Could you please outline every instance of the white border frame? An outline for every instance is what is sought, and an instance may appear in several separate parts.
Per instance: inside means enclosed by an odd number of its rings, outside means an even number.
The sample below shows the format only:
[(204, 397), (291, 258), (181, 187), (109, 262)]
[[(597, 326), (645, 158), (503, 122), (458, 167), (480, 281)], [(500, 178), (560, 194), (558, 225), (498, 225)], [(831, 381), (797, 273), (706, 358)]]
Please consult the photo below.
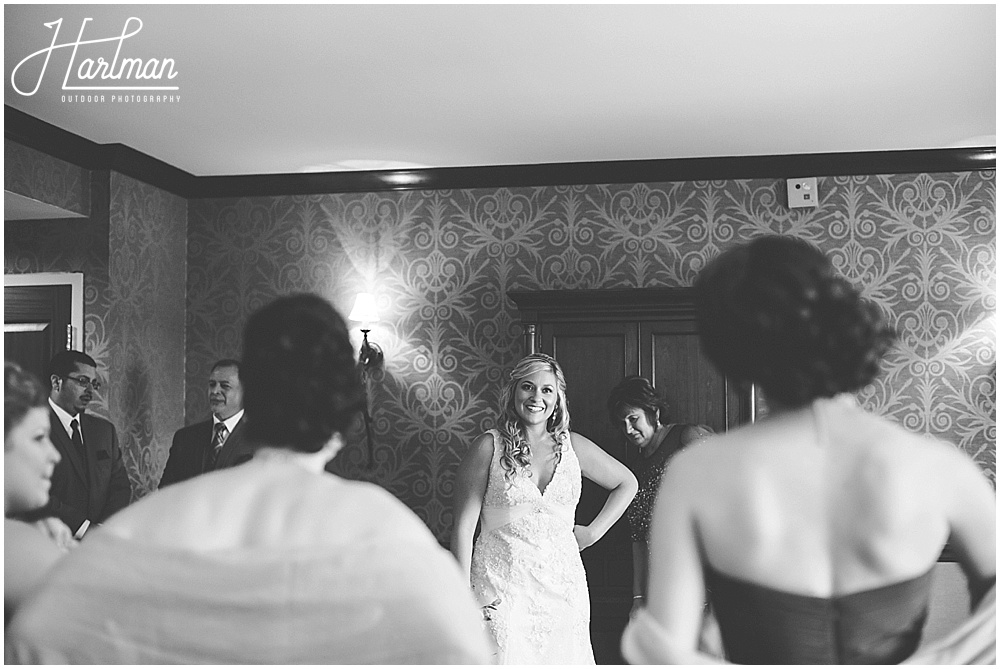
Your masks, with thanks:
[(71, 285), (71, 326), (73, 327), (72, 346), (74, 350), (83, 351), (84, 320), (83, 297), (83, 286), (84, 274), (79, 272), (50, 272), (46, 273), (30, 273), (4, 274), (4, 286), (30, 286)]

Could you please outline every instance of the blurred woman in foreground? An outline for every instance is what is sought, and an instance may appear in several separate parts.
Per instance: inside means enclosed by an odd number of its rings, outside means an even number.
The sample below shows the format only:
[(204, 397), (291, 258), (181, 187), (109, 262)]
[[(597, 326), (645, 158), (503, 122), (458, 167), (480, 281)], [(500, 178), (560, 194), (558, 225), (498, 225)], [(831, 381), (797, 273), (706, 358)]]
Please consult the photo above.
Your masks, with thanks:
[(113, 516), (52, 571), (45, 587), (14, 617), (6, 639), (5, 656), (21, 662), (159, 664), (406, 664), (479, 663), (486, 659), (487, 645), (477, 608), (454, 561), (415, 514), (385, 490), (372, 484), (345, 480), (324, 471), (362, 405), (364, 395), (345, 322), (328, 302), (312, 294), (281, 297), (250, 316), (244, 334), (241, 374), (249, 439), (260, 446), (250, 462), (177, 483), (150, 495)]
[(5, 627), (13, 612), (29, 593), (41, 583), (44, 576), (72, 543), (71, 531), (59, 519), (49, 518), (30, 525), (11, 517), (44, 507), (48, 502), (51, 475), (61, 456), (49, 439), (50, 423), (47, 394), (38, 379), (14, 363), (5, 361), (4, 448), (4, 493), (5, 499), (4, 554)]

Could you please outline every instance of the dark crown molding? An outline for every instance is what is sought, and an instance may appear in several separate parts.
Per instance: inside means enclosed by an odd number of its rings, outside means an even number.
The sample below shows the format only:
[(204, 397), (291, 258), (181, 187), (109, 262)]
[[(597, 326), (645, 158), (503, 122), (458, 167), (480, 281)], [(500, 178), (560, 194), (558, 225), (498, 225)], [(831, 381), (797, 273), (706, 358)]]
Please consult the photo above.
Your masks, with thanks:
[(218, 176), (196, 176), (121, 144), (98, 144), (5, 105), (5, 138), (91, 170), (113, 170), (187, 198), (203, 198), (295, 195), (396, 190), (425, 190), (684, 181), (719, 181), (743, 179), (961, 172), (996, 170), (996, 147), (829, 153), (513, 165), (348, 172)]
[(89, 170), (112, 170), (183, 197), (191, 197), (191, 193), (195, 192), (198, 177), (122, 144), (99, 144), (29, 115), (5, 104), (4, 138)]

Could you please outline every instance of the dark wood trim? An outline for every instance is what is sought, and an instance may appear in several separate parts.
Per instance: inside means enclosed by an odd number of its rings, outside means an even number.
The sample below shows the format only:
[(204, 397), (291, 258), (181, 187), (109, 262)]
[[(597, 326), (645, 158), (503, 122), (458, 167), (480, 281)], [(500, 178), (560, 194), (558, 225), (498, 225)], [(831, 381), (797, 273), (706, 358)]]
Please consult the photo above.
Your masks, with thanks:
[(647, 182), (706, 181), (813, 176), (849, 176), (853, 175), (982, 171), (996, 168), (996, 147), (963, 149), (937, 149), (902, 151), (812, 154), (622, 161), (395, 170), (340, 173), (258, 175), (199, 178), (197, 197), (235, 197), (265, 194), (274, 195), (401, 190), (424, 190), (632, 183)]
[(196, 190), (197, 177), (157, 159), (122, 144), (99, 144), (29, 115), (5, 104), (4, 138), (89, 170), (112, 170), (183, 197), (190, 197)]
[(5, 138), (88, 169), (110, 169), (187, 198), (209, 198), (296, 195), (332, 193), (543, 186), (749, 179), (984, 171), (996, 169), (996, 147), (803, 154), (564, 163), (347, 172), (217, 176), (198, 177), (121, 144), (98, 144), (5, 105)]
[(190, 198), (196, 190), (199, 178), (167, 163), (132, 149), (122, 144), (100, 145), (104, 154), (102, 169), (112, 170), (185, 198)]
[(694, 317), (694, 302), (693, 289), (686, 287), (662, 288), (549, 290), (531, 291), (510, 290), (506, 293), (516, 305), (524, 323), (532, 323), (542, 320), (576, 321), (591, 322), (595, 320), (619, 320), (623, 317), (638, 320), (665, 320), (690, 318)]
[(70, 132), (29, 115), (5, 104), (4, 132), (5, 138), (86, 169), (97, 169), (97, 158), (100, 153), (100, 145)]

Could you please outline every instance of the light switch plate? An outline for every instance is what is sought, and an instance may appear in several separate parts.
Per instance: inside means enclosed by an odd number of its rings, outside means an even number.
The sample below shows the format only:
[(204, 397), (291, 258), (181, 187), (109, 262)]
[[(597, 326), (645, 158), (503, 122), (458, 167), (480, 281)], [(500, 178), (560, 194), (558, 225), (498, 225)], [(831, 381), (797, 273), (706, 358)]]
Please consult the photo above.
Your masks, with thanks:
[(787, 196), (789, 208), (814, 207), (818, 206), (819, 195), (816, 176), (808, 178), (796, 178), (787, 180)]

